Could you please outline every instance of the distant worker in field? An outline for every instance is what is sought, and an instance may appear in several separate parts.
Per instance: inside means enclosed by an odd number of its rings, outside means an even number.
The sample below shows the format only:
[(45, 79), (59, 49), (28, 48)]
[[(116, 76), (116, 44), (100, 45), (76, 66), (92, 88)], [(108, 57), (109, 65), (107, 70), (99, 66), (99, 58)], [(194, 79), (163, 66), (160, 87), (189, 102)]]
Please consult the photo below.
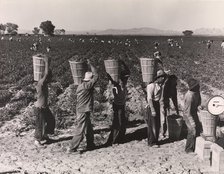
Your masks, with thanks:
[(158, 66), (157, 69), (162, 69), (163, 71), (164, 68), (162, 59), (162, 55), (160, 51), (156, 51), (156, 53), (155, 51), (153, 55), (155, 59)]
[(178, 79), (175, 75), (171, 75), (167, 74), (161, 70), (160, 69), (157, 73), (157, 77), (158, 76), (161, 74), (165, 74), (165, 78), (164, 82), (162, 86), (162, 92), (160, 100), (160, 121), (161, 125), (160, 134), (161, 138), (165, 138), (168, 136), (167, 131), (167, 117), (170, 113), (170, 108), (171, 110), (170, 103), (170, 99), (171, 99), (175, 108), (176, 114), (179, 115), (179, 112), (177, 98), (177, 79)]
[(222, 54), (224, 54), (224, 40), (222, 40), (221, 46)]
[(46, 49), (47, 52), (49, 53), (51, 49), (51, 47), (49, 46), (47, 46)]
[(159, 42), (154, 42), (154, 48), (157, 49), (158, 49), (159, 45)]
[(167, 40), (168, 44), (169, 47), (173, 47), (174, 45), (174, 40), (173, 39), (169, 39)]
[(35, 144), (38, 145), (42, 145), (47, 142), (48, 139), (49, 141), (49, 135), (53, 135), (54, 134), (55, 124), (55, 119), (50, 110), (48, 106), (48, 93), (49, 95), (48, 88), (48, 83), (51, 81), (52, 77), (52, 73), (50, 69), (49, 71), (49, 58), (45, 55), (41, 55), (44, 57), (45, 65), (45, 69), (43, 78), (42, 78), (38, 81), (36, 86), (37, 96), (37, 101), (35, 102), (34, 113), (36, 117), (35, 136)]
[(124, 142), (126, 129), (126, 122), (125, 109), (127, 94), (127, 87), (126, 87), (128, 79), (130, 76), (130, 71), (128, 67), (123, 60), (119, 60), (119, 64), (123, 65), (123, 70), (120, 72), (119, 77), (119, 81), (117, 82), (113, 80), (111, 76), (107, 73), (108, 78), (111, 82), (113, 84), (113, 88), (112, 90), (114, 98), (113, 99), (113, 112), (114, 112), (112, 125), (112, 129), (107, 142), (106, 144), (108, 145), (117, 144)]
[(185, 121), (188, 131), (186, 144), (185, 148), (185, 152), (188, 153), (194, 152), (195, 148), (196, 138), (200, 133), (202, 129), (201, 124), (200, 124), (197, 112), (199, 107), (201, 103), (200, 86), (198, 81), (197, 80), (192, 78), (188, 80), (188, 90), (184, 98), (184, 104), (183, 117)]
[(39, 46), (39, 45), (36, 41), (35, 44), (34, 42), (30, 48), (31, 50), (36, 51), (38, 50)]
[(90, 118), (93, 107), (94, 99), (93, 101), (94, 87), (95, 85), (98, 80), (98, 73), (96, 69), (91, 63), (88, 59), (87, 62), (91, 69), (91, 72), (86, 72), (84, 78), (82, 82), (77, 88), (76, 92), (77, 98), (76, 110), (77, 120), (77, 126), (75, 127), (73, 139), (71, 141), (70, 146), (67, 150), (68, 153), (77, 152), (80, 144), (84, 137), (85, 134), (86, 138), (86, 142), (87, 142), (86, 150), (91, 150), (95, 148), (94, 139), (94, 134), (93, 129)]
[(207, 43), (207, 48), (210, 49), (211, 47), (212, 41), (208, 40)]
[(147, 85), (146, 91), (147, 91), (147, 104), (148, 114), (147, 112), (148, 117), (147, 121), (148, 129), (148, 145), (151, 147), (159, 147), (159, 142), (158, 142), (160, 127), (160, 99), (162, 95), (162, 86), (165, 80), (166, 74), (162, 71), (158, 72), (154, 82)]

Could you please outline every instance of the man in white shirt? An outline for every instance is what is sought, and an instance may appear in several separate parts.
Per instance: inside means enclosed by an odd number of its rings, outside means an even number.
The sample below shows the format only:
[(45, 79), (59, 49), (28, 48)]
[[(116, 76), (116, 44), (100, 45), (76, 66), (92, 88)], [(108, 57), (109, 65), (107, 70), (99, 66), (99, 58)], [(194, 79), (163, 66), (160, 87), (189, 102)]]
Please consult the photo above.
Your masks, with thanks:
[(160, 127), (160, 101), (159, 103), (162, 93), (162, 86), (164, 82), (166, 74), (165, 75), (164, 71), (158, 71), (157, 73), (157, 77), (156, 77), (154, 82), (147, 85), (147, 98), (148, 106), (147, 106), (149, 111), (148, 114), (147, 125), (148, 123), (148, 145), (151, 147), (159, 147), (158, 142), (159, 133)]

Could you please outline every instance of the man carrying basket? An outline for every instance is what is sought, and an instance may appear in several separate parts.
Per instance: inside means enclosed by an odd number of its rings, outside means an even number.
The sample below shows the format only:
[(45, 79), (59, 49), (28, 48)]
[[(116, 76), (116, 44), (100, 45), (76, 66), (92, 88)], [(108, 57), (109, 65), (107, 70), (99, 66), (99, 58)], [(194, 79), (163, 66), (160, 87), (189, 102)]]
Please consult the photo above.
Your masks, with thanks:
[(48, 106), (48, 83), (51, 81), (52, 77), (52, 73), (50, 69), (49, 71), (49, 59), (46, 55), (42, 55), (44, 59), (45, 65), (45, 69), (43, 77), (39, 80), (36, 86), (37, 96), (37, 100), (34, 105), (35, 105), (34, 110), (34, 114), (36, 117), (35, 136), (35, 143), (37, 146), (42, 145), (48, 140), (49, 140), (48, 134), (54, 134), (55, 124), (55, 119), (50, 110)]
[(114, 144), (121, 143), (124, 141), (126, 129), (126, 125), (125, 106), (127, 93), (127, 89), (126, 84), (127, 86), (127, 81), (130, 75), (130, 71), (126, 64), (125, 65), (124, 61), (119, 59), (118, 63), (122, 65), (123, 65), (124, 68), (125, 69), (120, 72), (118, 82), (114, 81), (111, 76), (107, 73), (108, 78), (111, 82), (113, 85), (113, 97), (114, 95), (113, 104), (113, 111), (114, 113), (112, 125), (112, 129), (107, 142), (106, 145), (110, 145)]
[(75, 128), (75, 133), (71, 142), (70, 146), (67, 150), (68, 153), (75, 152), (77, 152), (79, 145), (83, 139), (84, 135), (85, 134), (86, 134), (87, 148), (87, 150), (91, 150), (91, 149), (95, 148), (94, 139), (94, 135), (92, 126), (90, 118), (91, 113), (93, 110), (93, 102), (94, 104), (93, 97), (94, 87), (96, 83), (98, 80), (98, 73), (95, 67), (91, 64), (89, 60), (87, 60), (87, 62), (90, 66), (91, 70), (91, 72), (86, 72), (82, 83), (78, 86), (76, 91), (77, 99), (76, 111), (77, 119), (77, 125)]

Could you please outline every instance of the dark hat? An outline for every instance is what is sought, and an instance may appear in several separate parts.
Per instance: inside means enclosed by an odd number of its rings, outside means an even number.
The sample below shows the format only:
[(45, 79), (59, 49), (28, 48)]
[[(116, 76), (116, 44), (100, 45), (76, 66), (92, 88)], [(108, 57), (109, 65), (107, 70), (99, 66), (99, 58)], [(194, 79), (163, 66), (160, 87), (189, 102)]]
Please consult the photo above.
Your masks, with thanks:
[(198, 85), (199, 85), (199, 83), (196, 79), (192, 78), (187, 81), (187, 82), (189, 89), (190, 90), (191, 90)]
[(157, 73), (157, 75), (155, 79), (156, 80), (161, 77), (166, 77), (167, 74), (162, 70), (158, 70)]
[(130, 73), (127, 71), (124, 70), (120, 72), (120, 78), (123, 79), (130, 77)]

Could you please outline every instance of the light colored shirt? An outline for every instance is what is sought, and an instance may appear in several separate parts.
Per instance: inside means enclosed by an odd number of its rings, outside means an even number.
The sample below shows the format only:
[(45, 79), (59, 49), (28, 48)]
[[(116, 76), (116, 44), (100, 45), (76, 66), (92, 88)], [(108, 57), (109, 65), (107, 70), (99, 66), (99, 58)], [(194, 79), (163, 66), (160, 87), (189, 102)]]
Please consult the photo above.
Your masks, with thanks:
[(189, 121), (192, 126), (195, 127), (195, 121), (198, 120), (198, 114), (197, 116), (198, 107), (201, 103), (201, 97), (199, 92), (195, 92), (189, 91), (185, 94), (184, 101), (184, 108), (183, 112), (184, 119)]
[(159, 101), (161, 97), (162, 93), (162, 88), (159, 84), (155, 83), (151, 83), (147, 85), (147, 101), (149, 102), (150, 99), (154, 101)]
[(85, 112), (92, 111), (93, 109), (93, 98), (94, 86), (96, 82), (98, 79), (98, 75), (99, 74), (95, 73), (93, 79), (92, 79), (89, 81), (85, 81), (81, 83), (78, 87), (76, 91), (77, 97), (77, 103), (76, 107), (77, 111), (83, 113), (81, 112)]
[(224, 42), (221, 43), (221, 48), (224, 48)]

